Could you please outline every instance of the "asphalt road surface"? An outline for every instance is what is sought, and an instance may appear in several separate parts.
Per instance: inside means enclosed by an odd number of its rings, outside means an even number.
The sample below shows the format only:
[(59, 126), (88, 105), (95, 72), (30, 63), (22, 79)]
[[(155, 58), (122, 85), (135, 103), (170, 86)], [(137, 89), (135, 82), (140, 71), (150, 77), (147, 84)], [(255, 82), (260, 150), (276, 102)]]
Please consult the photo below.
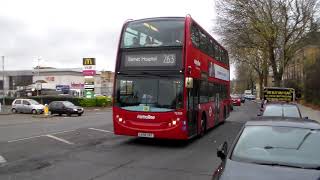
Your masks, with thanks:
[(216, 148), (225, 141), (231, 143), (239, 131), (244, 122), (256, 116), (258, 109), (258, 104), (247, 101), (244, 105), (235, 108), (226, 122), (208, 132), (204, 137), (193, 139), (188, 142), (148, 139), (120, 136), (115, 136), (112, 131), (113, 129), (111, 115), (112, 111), (89, 112), (81, 117), (58, 117), (43, 119), (34, 118), (30, 115), (18, 115), (0, 116), (0, 180), (24, 179), (41, 180), (65, 179), (86, 180), (123, 180), (127, 179), (134, 180), (150, 179), (155, 180), (162, 180), (177, 179), (186, 180), (190, 179), (205, 180), (209, 179), (220, 162), (220, 159), (216, 157)]

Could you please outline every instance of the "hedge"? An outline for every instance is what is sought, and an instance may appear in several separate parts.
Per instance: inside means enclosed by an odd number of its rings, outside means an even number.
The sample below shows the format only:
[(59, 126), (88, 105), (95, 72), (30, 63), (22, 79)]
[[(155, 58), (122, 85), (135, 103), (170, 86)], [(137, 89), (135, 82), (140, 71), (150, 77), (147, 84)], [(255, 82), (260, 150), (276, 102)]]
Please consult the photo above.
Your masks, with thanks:
[[(52, 102), (53, 101), (69, 101), (76, 105), (86, 107), (102, 107), (111, 106), (111, 98), (109, 97), (100, 96), (93, 98), (82, 98), (70, 96), (34, 96), (30, 97), (22, 97), (20, 98), (33, 99), (42, 104), (48, 104)], [(5, 99), (6, 105), (11, 105), (15, 98), (11, 97), (6, 97)], [(0, 101), (2, 104), (2, 100), (0, 97)]]

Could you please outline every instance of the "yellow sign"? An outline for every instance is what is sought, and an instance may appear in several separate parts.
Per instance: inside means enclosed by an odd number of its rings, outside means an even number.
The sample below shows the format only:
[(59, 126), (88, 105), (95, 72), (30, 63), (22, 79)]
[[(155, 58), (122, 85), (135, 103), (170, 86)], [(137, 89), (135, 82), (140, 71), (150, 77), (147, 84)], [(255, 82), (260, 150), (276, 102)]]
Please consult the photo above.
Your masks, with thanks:
[(284, 88), (265, 88), (264, 95), (265, 98), (270, 101), (286, 101), (291, 102), (289, 101), (294, 101), (294, 96), (295, 94), (294, 89)]
[(95, 58), (83, 58), (83, 65), (95, 65)]
[(143, 106), (143, 111), (147, 111), (146, 112), (150, 111), (150, 106)]

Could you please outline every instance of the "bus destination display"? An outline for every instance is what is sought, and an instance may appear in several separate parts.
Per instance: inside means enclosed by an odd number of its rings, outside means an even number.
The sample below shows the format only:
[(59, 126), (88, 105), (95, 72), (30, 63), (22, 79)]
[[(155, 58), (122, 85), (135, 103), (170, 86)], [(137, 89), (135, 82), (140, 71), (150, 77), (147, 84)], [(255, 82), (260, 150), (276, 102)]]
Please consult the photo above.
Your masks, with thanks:
[(140, 55), (132, 54), (130, 55), (125, 55), (125, 59), (124, 64), (125, 67), (135, 67), (150, 66), (154, 67), (161, 66), (176, 66), (176, 54), (146, 54)]

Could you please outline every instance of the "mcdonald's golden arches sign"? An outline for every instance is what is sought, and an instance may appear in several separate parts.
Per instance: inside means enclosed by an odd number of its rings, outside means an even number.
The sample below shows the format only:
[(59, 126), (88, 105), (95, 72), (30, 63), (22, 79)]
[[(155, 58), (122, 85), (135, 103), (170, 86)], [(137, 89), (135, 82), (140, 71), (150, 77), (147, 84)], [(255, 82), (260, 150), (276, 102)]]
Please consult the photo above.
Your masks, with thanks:
[(83, 58), (83, 65), (96, 65), (95, 62), (95, 58)]

